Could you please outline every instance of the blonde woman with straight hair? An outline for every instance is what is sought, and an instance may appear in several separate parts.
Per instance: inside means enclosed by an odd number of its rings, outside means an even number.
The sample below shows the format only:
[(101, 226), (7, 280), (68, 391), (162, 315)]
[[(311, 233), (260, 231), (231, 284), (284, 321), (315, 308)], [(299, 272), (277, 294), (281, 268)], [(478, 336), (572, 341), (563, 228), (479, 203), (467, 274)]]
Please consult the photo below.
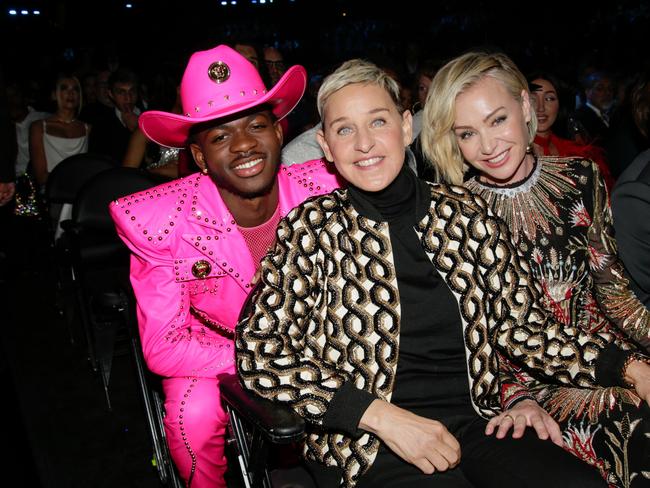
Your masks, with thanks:
[[(464, 186), (486, 200), (491, 210), (506, 223), (516, 247), (526, 260), (537, 285), (542, 291), (542, 306), (564, 327), (626, 335), (646, 351), (650, 343), (649, 331), (650, 313), (631, 291), (618, 259), (607, 192), (597, 165), (583, 158), (537, 157), (532, 148), (537, 122), (526, 80), (511, 59), (500, 53), (469, 52), (452, 60), (439, 71), (433, 80), (425, 106), (422, 142), (424, 153), (447, 181)], [(502, 368), (509, 377), (502, 384), (502, 407), (510, 412), (494, 417), (489, 426), (504, 437), (512, 428), (515, 436), (536, 418), (548, 420), (540, 405), (559, 423), (565, 448), (598, 469), (613, 486), (645, 486), (650, 466), (647, 438), (649, 434), (647, 407), (633, 390), (634, 383), (608, 388), (573, 388), (534, 380), (520, 366), (501, 360)], [(644, 358), (635, 356), (617, 367), (629, 370), (639, 367)], [(466, 178), (468, 168), (474, 169), (475, 176)]]

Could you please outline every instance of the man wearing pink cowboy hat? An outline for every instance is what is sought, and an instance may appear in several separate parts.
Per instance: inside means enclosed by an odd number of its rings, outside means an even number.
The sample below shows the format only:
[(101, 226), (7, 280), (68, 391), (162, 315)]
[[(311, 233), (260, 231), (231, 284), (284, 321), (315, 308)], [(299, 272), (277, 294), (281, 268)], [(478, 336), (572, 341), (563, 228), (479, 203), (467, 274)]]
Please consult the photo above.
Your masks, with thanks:
[(139, 120), (141, 130), (153, 141), (163, 146), (178, 148), (188, 145), (201, 172), (119, 200), (112, 204), (110, 210), (120, 236), (132, 251), (131, 280), (138, 304), (138, 320), (144, 355), (150, 370), (162, 376), (165, 396), (165, 427), (173, 459), (187, 485), (196, 488), (225, 486), (224, 436), (227, 418), (220, 402), (218, 374), (234, 371), (233, 331), (241, 308), (251, 288), (251, 281), (262, 257), (273, 243), (277, 222), (294, 207), (310, 196), (328, 193), (339, 186), (336, 175), (320, 161), (279, 169), (282, 134), (278, 121), (293, 109), (305, 92), (306, 72), (301, 66), (292, 66), (273, 88), (267, 91), (253, 65), (231, 48), (222, 45), (213, 49), (194, 53), (189, 61), (181, 83), (183, 115), (152, 111), (143, 113)]

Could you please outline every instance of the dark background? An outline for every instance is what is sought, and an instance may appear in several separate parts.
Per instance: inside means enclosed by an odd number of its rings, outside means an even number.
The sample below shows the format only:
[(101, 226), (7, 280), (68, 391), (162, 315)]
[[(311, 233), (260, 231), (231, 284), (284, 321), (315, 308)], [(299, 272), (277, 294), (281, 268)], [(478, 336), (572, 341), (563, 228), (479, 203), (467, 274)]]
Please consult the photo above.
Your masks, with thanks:
[[(525, 70), (534, 66), (552, 67), (553, 71), (572, 76), (588, 63), (628, 75), (648, 63), (647, 49), (650, 26), (650, 3), (639, 1), (598, 2), (592, 1), (459, 1), (453, 2), (400, 0), (393, 2), (354, 0), (276, 0), (271, 4), (252, 4), (250, 0), (238, 0), (237, 5), (222, 6), (220, 0), (192, 0), (184, 2), (134, 1), (128, 10), (124, 1), (106, 0), (70, 1), (18, 0), (0, 2), (2, 61), (8, 71), (8, 78), (18, 75), (31, 77), (48, 73), (65, 62), (83, 70), (115, 60), (141, 72), (155, 71), (159, 66), (172, 63), (182, 66), (191, 52), (235, 39), (243, 39), (280, 46), (289, 62), (303, 63), (311, 71), (325, 69), (335, 63), (354, 56), (385, 56), (398, 63), (405, 59), (408, 43), (417, 44), (421, 57), (444, 60), (472, 47), (491, 46), (506, 50)], [(40, 16), (8, 16), (8, 8), (40, 10)]]

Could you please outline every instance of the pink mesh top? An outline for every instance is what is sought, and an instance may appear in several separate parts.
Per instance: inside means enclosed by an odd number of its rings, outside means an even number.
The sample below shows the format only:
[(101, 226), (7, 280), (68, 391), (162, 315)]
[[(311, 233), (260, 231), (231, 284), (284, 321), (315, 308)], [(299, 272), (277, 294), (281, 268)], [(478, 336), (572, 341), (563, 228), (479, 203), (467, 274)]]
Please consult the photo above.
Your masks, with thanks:
[(275, 242), (275, 234), (280, 218), (280, 208), (278, 204), (271, 218), (262, 224), (254, 227), (243, 227), (237, 226), (246, 243), (257, 269), (261, 260)]

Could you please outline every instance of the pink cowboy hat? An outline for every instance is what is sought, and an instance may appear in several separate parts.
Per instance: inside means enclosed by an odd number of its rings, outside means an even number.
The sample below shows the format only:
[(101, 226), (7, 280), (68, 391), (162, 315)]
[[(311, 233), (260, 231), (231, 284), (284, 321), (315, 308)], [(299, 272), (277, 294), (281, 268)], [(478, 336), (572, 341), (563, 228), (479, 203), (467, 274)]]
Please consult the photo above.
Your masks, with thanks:
[(144, 134), (159, 145), (174, 148), (182, 148), (186, 145), (190, 129), (195, 124), (231, 115), (262, 104), (269, 104), (278, 120), (283, 118), (297, 105), (305, 91), (307, 78), (305, 69), (301, 66), (292, 66), (271, 90), (267, 91), (257, 70), (248, 60), (228, 46), (220, 45), (212, 49), (194, 53), (189, 60), (181, 82), (180, 91), (183, 108), (183, 115), (159, 111), (146, 111), (139, 118), (139, 125)]

